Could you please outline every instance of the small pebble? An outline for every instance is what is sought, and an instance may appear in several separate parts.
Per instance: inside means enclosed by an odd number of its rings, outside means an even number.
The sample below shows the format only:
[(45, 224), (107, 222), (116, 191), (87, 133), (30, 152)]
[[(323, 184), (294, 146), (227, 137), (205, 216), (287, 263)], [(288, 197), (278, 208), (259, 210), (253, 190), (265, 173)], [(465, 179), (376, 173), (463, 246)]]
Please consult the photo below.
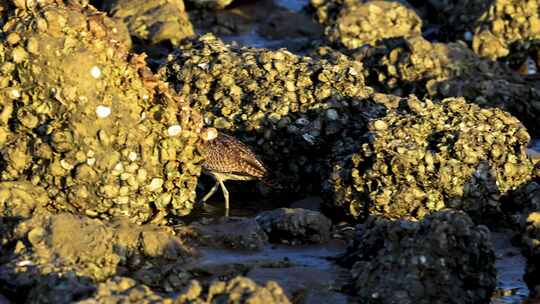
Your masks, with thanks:
[(311, 144), (314, 144), (315, 139), (313, 135), (309, 134), (305, 133), (307, 134), (303, 134), (302, 138)]
[(296, 120), (296, 124), (299, 125), (304, 126), (309, 124), (310, 123), (308, 119), (301, 117)]
[(333, 121), (337, 120), (339, 116), (337, 111), (334, 109), (329, 109), (326, 111), (326, 115), (328, 119)]

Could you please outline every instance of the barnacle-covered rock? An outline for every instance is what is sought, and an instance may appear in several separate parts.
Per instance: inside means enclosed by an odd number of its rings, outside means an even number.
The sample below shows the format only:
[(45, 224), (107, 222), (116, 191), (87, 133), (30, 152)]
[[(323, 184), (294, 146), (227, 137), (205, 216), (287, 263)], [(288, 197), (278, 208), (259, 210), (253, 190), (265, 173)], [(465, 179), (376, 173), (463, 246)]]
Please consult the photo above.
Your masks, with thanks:
[[(147, 269), (154, 259), (159, 259), (159, 263), (168, 264), (167, 269), (188, 259), (193, 253), (179, 238), (173, 235), (172, 229), (150, 225), (140, 226), (130, 222), (126, 219), (120, 219), (110, 222), (103, 222), (99, 220), (66, 213), (52, 215), (47, 213), (34, 215), (31, 219), (18, 223), (13, 230), (12, 242), (17, 242), (16, 246), (2, 257), (8, 261), (0, 266), (0, 285), (8, 286), (16, 292), (34, 286), (42, 284), (41, 277), (54, 272), (61, 277), (70, 273), (77, 276), (86, 278), (92, 282), (98, 282), (125, 271), (139, 272)], [(162, 283), (160, 287), (165, 288), (167, 284)]]
[(422, 93), (426, 82), (430, 80), (444, 80), (458, 76), (469, 75), (475, 72), (493, 70), (492, 64), (486, 61), (479, 61), (476, 55), (465, 46), (459, 43), (432, 43), (420, 36), (415, 37), (387, 39), (381, 41), (373, 47), (357, 51), (351, 55), (355, 58), (363, 62), (370, 75), (367, 79), (374, 86), (386, 92), (390, 92), (395, 94)]
[(242, 48), (226, 45), (209, 33), (195, 40), (184, 42), (176, 53), (169, 58), (168, 63), (161, 68), (160, 75), (173, 85), (184, 99), (190, 100), (192, 107), (204, 113), (204, 122), (225, 132), (231, 133), (254, 149), (270, 167), (270, 172), (278, 176), (286, 187), (308, 191), (320, 183), (320, 177), (325, 171), (327, 155), (337, 134), (346, 135), (344, 129), (360, 132), (365, 129), (367, 118), (385, 113), (386, 107), (372, 99), (363, 100), (373, 91), (364, 85), (361, 64), (342, 57), (332, 62), (294, 55), (286, 50), (270, 51), (264, 49)]
[(422, 22), (413, 9), (397, 2), (383, 1), (326, 1), (312, 0), (311, 5), (315, 7), (317, 20), (325, 25), (325, 34), (330, 41), (346, 48), (353, 49), (360, 47), (366, 44), (374, 45), (378, 41), (384, 38), (418, 36), (421, 34)]
[(535, 0), (516, 1), (514, 0), (495, 0), (479, 19), (477, 22), (472, 45), (475, 52), (481, 56), (493, 59), (504, 57), (508, 55), (513, 44), (519, 44), (523, 45), (535, 40), (540, 39), (540, 4)]
[(222, 302), (235, 304), (246, 303), (281, 303), (286, 304), (290, 302), (280, 286), (275, 281), (268, 281), (265, 286), (259, 286), (249, 278), (238, 276), (226, 282), (221, 281), (215, 282), (209, 287), (207, 298), (207, 303), (222, 303)]
[(327, 205), (339, 208), (357, 218), (371, 214), (391, 218), (408, 218), (419, 219), (430, 213), (446, 207), (465, 210), (477, 221), (496, 221), (500, 211), (499, 195), (518, 187), (530, 178), (532, 166), (525, 152), (530, 138), (525, 128), (516, 118), (498, 109), (483, 109), (460, 98), (450, 98), (435, 104), (427, 99), (424, 103), (413, 96), (403, 101), (399, 109), (370, 124), (370, 132), (364, 140), (345, 139), (337, 143), (335, 149), (336, 158), (333, 174), (325, 184)]
[(193, 280), (182, 290), (174, 296), (161, 295), (156, 293), (146, 286), (126, 277), (116, 277), (99, 285), (94, 296), (88, 299), (78, 302), (82, 304), (105, 303), (174, 303), (182, 304), (225, 303), (237, 304), (248, 303), (286, 304), (290, 302), (279, 285), (276, 282), (270, 281), (264, 286), (259, 286), (250, 279), (239, 276), (225, 282), (220, 281), (212, 283), (208, 288), (204, 288), (198, 281)]
[(35, 210), (44, 207), (49, 201), (48, 195), (44, 189), (35, 186), (28, 182), (0, 182), (0, 252), (2, 252), (4, 248), (3, 247), (12, 243), (14, 235), (14, 230), (20, 222), (31, 217)]
[(448, 211), (441, 211), (428, 216), (418, 222), (404, 220), (392, 221), (371, 216), (362, 226), (355, 240), (349, 247), (346, 254), (341, 258), (341, 263), (352, 269), (354, 291), (360, 298), (360, 303), (489, 303), (491, 295), (495, 288), (496, 282), (495, 255), (490, 242), (490, 231), (484, 226), (475, 226), (470, 218), (462, 212)]
[[(540, 115), (540, 91), (504, 65), (480, 58), (461, 43), (432, 43), (421, 37), (390, 39), (382, 41), (374, 47), (361, 50), (350, 55), (363, 63), (367, 76), (365, 82), (379, 91), (404, 96), (411, 94), (437, 99), (449, 97), (463, 97), (484, 107), (498, 107), (511, 113), (517, 117), (534, 133), (536, 124)], [(325, 49), (319, 49), (317, 55), (324, 58), (335, 55), (336, 51)]]
[(326, 243), (330, 238), (330, 230), (332, 223), (329, 219), (319, 212), (298, 208), (280, 208), (278, 209), (261, 213), (256, 218), (257, 222), (261, 225), (262, 229), (267, 233), (271, 242), (299, 244), (304, 243)]
[(127, 26), (131, 35), (142, 41), (148, 42), (152, 44), (156, 44), (165, 41), (169, 41), (175, 44), (187, 37), (194, 35), (194, 31), (192, 26), (186, 13), (183, 0), (163, 0), (143, 1), (118, 0), (114, 1), (105, 1), (105, 8), (112, 17), (123, 20)]
[[(173, 299), (169, 297), (158, 294), (153, 291), (146, 285), (137, 283), (136, 281), (130, 278), (117, 276), (99, 284), (96, 289), (97, 289), (93, 295), (83, 300), (76, 302), (80, 304), (108, 303), (112, 304), (121, 303), (127, 304), (128, 303), (167, 303), (173, 303)], [(200, 302), (192, 302), (196, 304)]]
[(154, 77), (145, 64), (143, 56), (129, 56), (124, 44), (118, 42), (114, 25), (104, 14), (97, 12), (93, 7), (70, 4), (39, 4), (31, 9), (17, 11), (4, 26), (2, 34), (8, 37), (0, 46), (0, 129), (1, 181), (25, 180), (45, 189), (51, 199), (50, 208), (102, 217), (126, 215), (136, 222), (148, 221), (157, 211), (170, 212), (180, 215), (188, 214), (192, 208), (202, 158), (197, 149), (198, 133), (202, 123), (200, 116), (189, 108), (188, 104), (173, 94), (166, 85)]

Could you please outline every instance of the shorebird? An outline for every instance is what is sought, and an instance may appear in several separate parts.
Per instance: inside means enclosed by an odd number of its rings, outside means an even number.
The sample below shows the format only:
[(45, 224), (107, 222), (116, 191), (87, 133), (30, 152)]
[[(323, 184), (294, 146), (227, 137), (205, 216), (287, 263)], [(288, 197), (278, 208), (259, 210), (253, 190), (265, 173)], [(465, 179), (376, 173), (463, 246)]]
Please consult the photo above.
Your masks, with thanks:
[(212, 188), (202, 199), (199, 203), (203, 203), (211, 197), (220, 185), (225, 201), (225, 216), (229, 217), (229, 193), (224, 184), (226, 180), (236, 180), (241, 181), (262, 179), (266, 176), (267, 170), (265, 166), (262, 162), (251, 150), (248, 146), (231, 136), (217, 131), (215, 128), (207, 128), (202, 131), (201, 136), (203, 140), (203, 151), (205, 160), (203, 164), (203, 173), (210, 175), (215, 179), (216, 183)]

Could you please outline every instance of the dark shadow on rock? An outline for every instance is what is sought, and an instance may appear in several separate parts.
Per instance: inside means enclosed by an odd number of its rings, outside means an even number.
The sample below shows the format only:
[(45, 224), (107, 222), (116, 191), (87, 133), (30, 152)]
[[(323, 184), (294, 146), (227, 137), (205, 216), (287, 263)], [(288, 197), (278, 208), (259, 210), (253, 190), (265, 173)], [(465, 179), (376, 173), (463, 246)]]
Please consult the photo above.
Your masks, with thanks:
[(512, 241), (521, 248), (523, 254), (527, 259), (527, 267), (524, 279), (528, 286), (532, 297), (540, 296), (540, 246), (538, 245), (540, 242), (540, 176), (536, 175), (530, 182), (523, 185), (510, 193), (504, 199), (502, 206), (509, 218), (515, 233)]
[(409, 0), (408, 2), (420, 12), (420, 16), (423, 20), (423, 32), (429, 37), (431, 41), (450, 42), (460, 40), (464, 40), (464, 33), (468, 32), (473, 32), (477, 21), (496, 0), (472, 1), (457, 1), (453, 2), (434, 0), (422, 1), (424, 0)]

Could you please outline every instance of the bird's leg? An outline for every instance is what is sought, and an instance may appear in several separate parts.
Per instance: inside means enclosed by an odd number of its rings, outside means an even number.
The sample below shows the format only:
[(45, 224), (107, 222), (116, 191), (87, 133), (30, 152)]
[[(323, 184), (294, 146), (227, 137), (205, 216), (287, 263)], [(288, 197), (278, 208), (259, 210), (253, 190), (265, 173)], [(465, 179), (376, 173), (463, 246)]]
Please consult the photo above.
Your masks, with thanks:
[(219, 183), (222, 189), (223, 194), (225, 201), (225, 216), (228, 217), (229, 217), (229, 193), (225, 186), (223, 181), (221, 178), (217, 178), (217, 180)]
[(214, 194), (218, 187), (219, 183), (219, 182), (216, 178), (216, 182), (212, 188), (199, 202), (199, 203), (203, 203), (207, 200)]

